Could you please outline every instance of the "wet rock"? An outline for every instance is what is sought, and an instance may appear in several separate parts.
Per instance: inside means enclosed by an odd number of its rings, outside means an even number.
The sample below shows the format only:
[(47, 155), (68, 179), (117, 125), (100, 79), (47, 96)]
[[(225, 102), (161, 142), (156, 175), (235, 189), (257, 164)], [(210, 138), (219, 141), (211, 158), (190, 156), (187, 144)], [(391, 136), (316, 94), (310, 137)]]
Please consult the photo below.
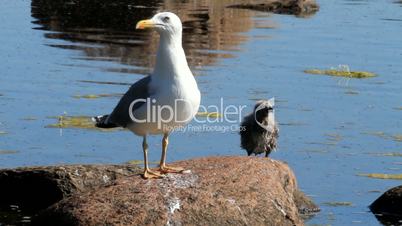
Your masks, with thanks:
[(239, 8), (255, 10), (260, 11), (270, 12), (280, 14), (288, 14), (300, 16), (307, 16), (311, 15), (315, 13), (319, 10), (319, 6), (315, 0), (252, 0), (245, 3), (241, 3), (228, 6), (228, 7), (233, 8)]
[(295, 203), (298, 209), (299, 214), (300, 214), (303, 219), (309, 219), (319, 212), (320, 210), (319, 206), (318, 206), (309, 198), (302, 192), (298, 190), (296, 190), (294, 194)]
[(70, 195), (41, 213), (33, 222), (38, 225), (92, 225), (236, 225), (303, 225), (298, 209), (313, 209), (308, 198), (304, 196), (298, 191), (295, 176), (289, 167), (284, 163), (265, 158), (251, 157), (209, 157), (174, 163), (188, 169), (183, 174), (169, 174), (161, 179), (145, 180), (139, 175), (118, 178), (108, 186), (101, 186), (91, 190)]
[(375, 215), (379, 221), (385, 225), (402, 225), (402, 185), (390, 189), (382, 195), (370, 205), (370, 209)]

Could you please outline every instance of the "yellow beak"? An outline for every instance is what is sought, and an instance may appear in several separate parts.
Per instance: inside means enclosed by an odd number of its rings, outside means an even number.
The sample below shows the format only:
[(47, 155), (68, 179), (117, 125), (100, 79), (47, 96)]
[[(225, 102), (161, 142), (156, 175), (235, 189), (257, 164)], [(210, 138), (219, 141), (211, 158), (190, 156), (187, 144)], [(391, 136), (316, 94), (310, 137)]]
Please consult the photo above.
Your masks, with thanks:
[(141, 29), (151, 28), (155, 27), (155, 23), (152, 20), (148, 19), (149, 20), (143, 20), (139, 21), (136, 25), (136, 29), (139, 29), (143, 30)]

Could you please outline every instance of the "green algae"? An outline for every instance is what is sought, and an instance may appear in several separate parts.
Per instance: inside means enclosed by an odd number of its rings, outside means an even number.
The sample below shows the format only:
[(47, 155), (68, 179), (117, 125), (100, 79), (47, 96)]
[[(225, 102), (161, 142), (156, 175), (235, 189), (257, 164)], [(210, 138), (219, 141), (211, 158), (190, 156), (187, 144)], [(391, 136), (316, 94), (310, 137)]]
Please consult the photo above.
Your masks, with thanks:
[(402, 157), (402, 153), (394, 152), (389, 152), (387, 153), (368, 153), (370, 154), (378, 156), (382, 156), (397, 157)]
[(384, 133), (386, 132), (380, 131), (372, 131), (370, 132), (363, 132), (362, 134), (370, 135), (375, 136), (382, 138), (386, 138), (388, 136)]
[(324, 202), (323, 204), (327, 206), (337, 207), (342, 206), (351, 206), (354, 204), (350, 202)]
[(375, 173), (371, 173), (369, 174), (358, 174), (358, 176), (363, 176), (371, 178), (382, 179), (387, 179), (402, 180), (402, 174), (389, 174)]
[(19, 153), (19, 151), (11, 150), (0, 150), (0, 155), (9, 154), (15, 154)]
[(372, 135), (375, 136), (385, 139), (390, 139), (395, 141), (396, 142), (402, 142), (402, 134), (397, 134), (391, 135), (381, 131), (376, 131), (372, 132), (363, 132), (362, 134)]
[(391, 136), (393, 140), (398, 142), (402, 142), (402, 134), (394, 134), (396, 135), (391, 135)]
[(365, 134), (381, 137), (385, 137), (385, 132), (381, 131), (375, 131), (371, 132), (366, 132), (362, 133)]
[(401, 110), (402, 112), (402, 107), (396, 107), (392, 109), (398, 110)]
[(77, 99), (85, 98), (86, 99), (95, 99), (100, 98), (100, 96), (92, 94), (87, 94), (89, 95), (74, 95), (73, 97)]
[(224, 116), (218, 112), (199, 112), (195, 115), (201, 117), (216, 118), (221, 118)]
[(90, 129), (94, 129), (96, 128), (94, 123), (91, 118), (92, 117), (84, 116), (69, 116), (61, 115), (56, 117), (52, 117), (50, 118), (55, 118), (59, 121), (57, 123), (51, 124), (45, 127), (50, 128), (79, 128)]
[(45, 127), (48, 128), (72, 128), (87, 129), (91, 129), (105, 131), (114, 131), (119, 130), (119, 128), (113, 129), (107, 129), (97, 128), (91, 117), (87, 116), (75, 116), (59, 115), (61, 116), (50, 117), (48, 118), (57, 119), (57, 123), (50, 124)]
[(347, 65), (341, 65), (337, 68), (333, 68), (325, 70), (317, 69), (308, 69), (303, 71), (306, 73), (311, 74), (326, 75), (339, 77), (356, 78), (369, 78), (377, 76), (376, 74), (370, 72), (362, 71), (351, 71)]

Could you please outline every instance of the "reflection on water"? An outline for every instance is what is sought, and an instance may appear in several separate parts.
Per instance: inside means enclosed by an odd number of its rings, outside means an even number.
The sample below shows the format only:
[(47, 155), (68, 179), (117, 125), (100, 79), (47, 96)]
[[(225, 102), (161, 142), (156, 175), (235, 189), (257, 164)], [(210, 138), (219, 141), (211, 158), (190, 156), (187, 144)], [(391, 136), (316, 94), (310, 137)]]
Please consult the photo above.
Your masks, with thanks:
[[(240, 32), (246, 32), (254, 25), (251, 17), (256, 13), (249, 10), (232, 9), (225, 7), (235, 2), (231, 0), (215, 1), (211, 0), (195, 1), (168, 1), (148, 0), (138, 1), (134, 4), (128, 0), (119, 1), (107, 0), (98, 1), (94, 0), (32, 0), (32, 16), (37, 19), (34, 23), (40, 26), (36, 29), (50, 30), (44, 35), (50, 39), (59, 39), (71, 41), (64, 44), (48, 44), (54, 47), (66, 49), (73, 49), (82, 51), (86, 55), (78, 59), (108, 61), (117, 61), (123, 64), (137, 66), (141, 68), (130, 69), (124, 68), (118, 69), (118, 72), (137, 73), (147, 73), (153, 66), (158, 37), (147, 32), (135, 31), (135, 23), (141, 19), (149, 18), (158, 11), (172, 11), (179, 15), (183, 22), (184, 32), (183, 40), (189, 63), (193, 67), (200, 67), (216, 63), (217, 58), (224, 57), (231, 57), (231, 51), (237, 51), (238, 45), (248, 39)], [(117, 71), (109, 68), (108, 71)]]

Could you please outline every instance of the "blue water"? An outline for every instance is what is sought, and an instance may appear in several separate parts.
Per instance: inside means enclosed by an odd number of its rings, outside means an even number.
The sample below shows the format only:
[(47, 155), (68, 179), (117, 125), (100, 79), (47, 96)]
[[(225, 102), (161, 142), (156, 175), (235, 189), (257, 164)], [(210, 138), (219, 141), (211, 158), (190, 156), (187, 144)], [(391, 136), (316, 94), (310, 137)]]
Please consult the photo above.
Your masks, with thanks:
[[(225, 105), (247, 105), (250, 112), (255, 99), (275, 97), (277, 101), (276, 118), (280, 124), (279, 150), (271, 154), (272, 158), (287, 162), (296, 173), (300, 188), (320, 205), (323, 211), (306, 224), (335, 225), (380, 225), (366, 207), (388, 188), (399, 185), (401, 181), (373, 179), (356, 175), (362, 173), (402, 174), (402, 157), (381, 156), (381, 153), (402, 153), (402, 144), (391, 137), (402, 134), (402, 87), (402, 5), (389, 1), (318, 1), (321, 7), (319, 13), (307, 18), (223, 8), (219, 3), (200, 5), (194, 10), (189, 5), (174, 5), (154, 4), (158, 9), (182, 7), (187, 14), (198, 13), (208, 14), (207, 6), (223, 11), (222, 15), (211, 12), (207, 30), (194, 31), (190, 29), (196, 22), (187, 23), (186, 51), (201, 91), (203, 105), (218, 104), (223, 97)], [(133, 83), (150, 70), (156, 43), (153, 33), (138, 33), (125, 28), (104, 27), (95, 34), (97, 39), (107, 32), (120, 35), (124, 38), (109, 38), (134, 45), (122, 45), (71, 38), (76, 33), (73, 22), (67, 28), (54, 22), (51, 28), (38, 16), (31, 16), (31, 2), (22, 0), (3, 0), (0, 5), (0, 150), (17, 150), (17, 154), (0, 154), (0, 167), (81, 163), (121, 163), (135, 159), (142, 159), (141, 139), (126, 131), (102, 132), (95, 130), (45, 128), (58, 120), (49, 117), (63, 115), (96, 115), (109, 113), (118, 101), (117, 97), (93, 99), (76, 99), (73, 95), (123, 93), (129, 88), (123, 85), (110, 85), (80, 82), (82, 80)], [(226, 132), (191, 132), (171, 134), (168, 155), (169, 161), (215, 155), (246, 155), (239, 147), (239, 137), (236, 131)], [(376, 73), (378, 77), (358, 80), (306, 74), (302, 70), (314, 68), (328, 69), (340, 65), (347, 65), (353, 70), (361, 70)], [(159, 161), (162, 138), (157, 136), (150, 139), (150, 161)], [(351, 206), (328, 207), (325, 202), (352, 202)], [(99, 25), (91, 27), (81, 23), (79, 29), (99, 29)], [(226, 23), (215, 22), (226, 17)], [(230, 123), (217, 123), (221, 126), (230, 126)]]

